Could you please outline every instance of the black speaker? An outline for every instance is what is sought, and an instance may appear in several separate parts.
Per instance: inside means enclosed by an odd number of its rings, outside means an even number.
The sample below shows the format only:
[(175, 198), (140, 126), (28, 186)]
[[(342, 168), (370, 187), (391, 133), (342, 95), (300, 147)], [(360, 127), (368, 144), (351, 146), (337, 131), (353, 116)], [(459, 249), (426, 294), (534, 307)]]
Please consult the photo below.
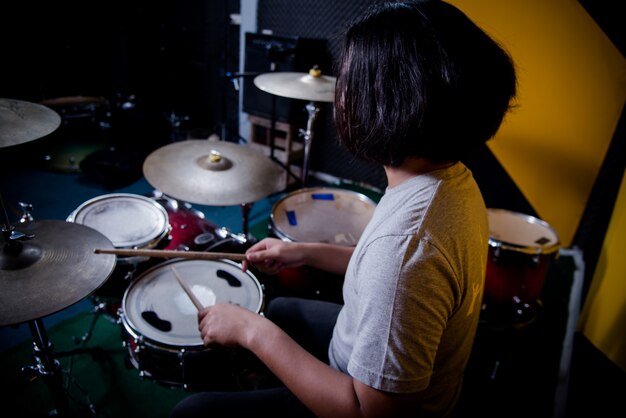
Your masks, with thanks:
[[(301, 72), (306, 73), (315, 66), (319, 66), (323, 74), (331, 76), (330, 57), (327, 50), (327, 43), (325, 39), (319, 39), (262, 34), (247, 32), (245, 36), (245, 53), (244, 72), (251, 74), (260, 74), (270, 72)], [(290, 123), (305, 122), (308, 117), (305, 107), (308, 102), (300, 100), (276, 96), (261, 90), (254, 84), (254, 76), (244, 77), (243, 112), (270, 119), (275, 115), (277, 121)], [(272, 100), (276, 100), (273, 106)]]

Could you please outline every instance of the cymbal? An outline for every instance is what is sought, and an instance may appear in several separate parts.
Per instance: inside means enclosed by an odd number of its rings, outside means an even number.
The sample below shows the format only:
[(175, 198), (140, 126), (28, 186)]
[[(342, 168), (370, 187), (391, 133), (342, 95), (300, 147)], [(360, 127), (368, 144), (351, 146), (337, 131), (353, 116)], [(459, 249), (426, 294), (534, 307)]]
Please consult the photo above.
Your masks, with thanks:
[(114, 269), (116, 261), (115, 255), (97, 255), (94, 251), (102, 246), (113, 248), (111, 241), (99, 232), (85, 225), (56, 220), (46, 220), (21, 223), (15, 228), (26, 235), (33, 234), (34, 238), (19, 242), (22, 248), (14, 253), (3, 240), (0, 249), (0, 326), (11, 325), (44, 317), (57, 312), (83, 299), (99, 288), (108, 278)]
[(334, 98), (336, 79), (335, 77), (325, 76), (316, 70), (312, 70), (308, 73), (288, 72), (274, 72), (261, 74), (255, 77), (254, 84), (261, 90), (275, 95), (289, 98), (319, 102), (333, 102)]
[(43, 105), (19, 100), (0, 98), (0, 147), (6, 147), (31, 141), (40, 138), (49, 134), (58, 128), (61, 122), (60, 115), (48, 107)]
[(278, 191), (282, 169), (261, 152), (246, 146), (223, 141), (201, 140), (188, 140), (171, 143), (155, 150), (144, 161), (143, 172), (146, 179), (152, 186), (169, 196), (190, 203), (218, 206), (238, 205), (256, 201)]

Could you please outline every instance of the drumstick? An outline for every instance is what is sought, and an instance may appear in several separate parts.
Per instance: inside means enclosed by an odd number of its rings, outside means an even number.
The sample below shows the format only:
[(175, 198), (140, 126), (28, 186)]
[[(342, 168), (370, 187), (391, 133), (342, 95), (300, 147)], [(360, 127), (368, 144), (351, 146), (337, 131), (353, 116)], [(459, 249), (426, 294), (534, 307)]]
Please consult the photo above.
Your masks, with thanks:
[(171, 266), (171, 269), (180, 285), (191, 300), (199, 312), (203, 307), (203, 306), (201, 302), (200, 302), (192, 291), (184, 281), (180, 275), (178, 273), (174, 266)]
[(141, 256), (167, 258), (184, 258), (210, 260), (225, 259), (241, 261), (246, 260), (246, 255), (238, 253), (211, 252), (191, 251), (159, 250), (125, 249), (96, 249), (93, 251), (97, 254), (113, 254), (125, 256)]

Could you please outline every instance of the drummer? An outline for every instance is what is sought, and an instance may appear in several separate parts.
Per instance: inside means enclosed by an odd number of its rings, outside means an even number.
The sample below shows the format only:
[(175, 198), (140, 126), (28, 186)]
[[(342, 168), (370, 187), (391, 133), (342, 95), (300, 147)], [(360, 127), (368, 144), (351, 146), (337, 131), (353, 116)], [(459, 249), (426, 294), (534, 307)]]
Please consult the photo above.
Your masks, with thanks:
[(355, 248), (319, 243), (286, 242), (268, 237), (248, 249), (244, 269), (252, 265), (266, 273), (275, 273), (282, 268), (307, 265), (345, 275), (343, 305), (317, 300), (277, 298), (270, 303), (265, 317), (231, 304), (212, 305), (199, 311), (199, 328), (205, 345), (242, 346), (256, 355), (278, 379), (276, 386), (257, 390), (227, 393), (196, 393), (181, 401), (171, 412), (172, 417), (249, 415), (358, 417), (383, 416), (452, 416), (456, 407), (479, 318), (487, 257), (489, 232), (485, 203), (469, 169), (460, 161), (495, 135), (516, 94), (516, 75), (510, 56), (457, 8), (441, 0), (377, 2), (348, 30), (340, 63), (335, 96), (336, 125), (341, 143), (357, 157), (383, 165), (389, 185)]

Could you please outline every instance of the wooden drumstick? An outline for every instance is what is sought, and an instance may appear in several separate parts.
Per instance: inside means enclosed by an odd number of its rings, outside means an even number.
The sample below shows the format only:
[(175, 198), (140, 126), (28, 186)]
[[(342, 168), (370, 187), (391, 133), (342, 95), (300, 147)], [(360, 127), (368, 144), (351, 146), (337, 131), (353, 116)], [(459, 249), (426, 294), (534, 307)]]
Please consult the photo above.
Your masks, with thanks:
[(203, 307), (203, 306), (201, 302), (200, 302), (192, 291), (182, 278), (178, 273), (174, 266), (171, 266), (171, 269), (180, 285), (191, 300), (199, 312)]
[(183, 258), (194, 259), (213, 260), (224, 259), (240, 261), (246, 260), (246, 255), (238, 253), (211, 252), (191, 251), (161, 250), (123, 249), (96, 249), (93, 251), (97, 254), (112, 254), (126, 256), (139, 256), (163, 258)]

